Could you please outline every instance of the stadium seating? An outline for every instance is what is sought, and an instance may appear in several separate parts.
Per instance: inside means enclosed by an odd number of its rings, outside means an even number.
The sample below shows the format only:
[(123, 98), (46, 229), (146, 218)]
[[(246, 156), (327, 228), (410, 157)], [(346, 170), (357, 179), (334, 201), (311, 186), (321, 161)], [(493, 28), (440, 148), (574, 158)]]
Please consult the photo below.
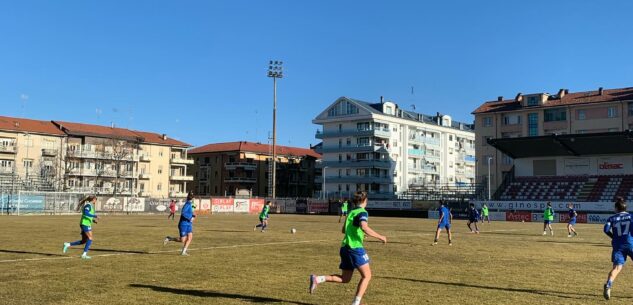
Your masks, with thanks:
[(549, 201), (577, 201), (600, 202), (612, 202), (617, 196), (621, 196), (628, 201), (633, 200), (633, 175), (615, 175), (611, 176), (554, 176), (532, 177), (517, 177), (510, 183), (505, 188), (500, 194), (499, 200), (526, 200)]

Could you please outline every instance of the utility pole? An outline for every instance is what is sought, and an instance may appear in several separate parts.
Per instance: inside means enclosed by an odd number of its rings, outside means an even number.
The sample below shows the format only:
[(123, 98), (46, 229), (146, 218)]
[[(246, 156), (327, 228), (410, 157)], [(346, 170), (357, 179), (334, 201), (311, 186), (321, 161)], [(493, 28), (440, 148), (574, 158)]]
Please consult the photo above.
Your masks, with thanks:
[(269, 63), (268, 77), (273, 78), (273, 124), (272, 147), (272, 169), (271, 173), (272, 185), (271, 195), (272, 199), (276, 199), (276, 120), (277, 98), (277, 93), (276, 80), (283, 77), (282, 61), (276, 61), (270, 60)]

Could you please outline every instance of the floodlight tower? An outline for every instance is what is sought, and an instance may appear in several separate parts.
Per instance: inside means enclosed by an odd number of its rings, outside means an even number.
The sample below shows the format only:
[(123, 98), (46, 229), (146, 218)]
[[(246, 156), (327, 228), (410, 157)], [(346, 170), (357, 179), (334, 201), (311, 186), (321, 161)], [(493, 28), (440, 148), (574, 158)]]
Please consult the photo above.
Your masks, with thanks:
[(276, 120), (277, 98), (277, 93), (276, 80), (283, 77), (282, 62), (283, 61), (271, 60), (269, 62), (268, 77), (273, 78), (273, 124), (272, 147), (272, 166), (271, 177), (272, 181), (271, 190), (271, 195), (272, 199), (276, 199)]

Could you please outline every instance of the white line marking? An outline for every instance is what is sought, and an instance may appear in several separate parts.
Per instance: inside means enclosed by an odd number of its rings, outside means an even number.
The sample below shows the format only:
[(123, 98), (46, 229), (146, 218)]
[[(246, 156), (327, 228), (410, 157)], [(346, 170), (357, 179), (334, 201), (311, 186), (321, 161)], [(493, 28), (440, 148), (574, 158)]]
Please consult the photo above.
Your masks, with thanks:
[[(338, 239), (323, 239), (319, 240), (312, 240), (294, 241), (276, 242), (262, 243), (242, 244), (232, 245), (214, 246), (192, 249), (188, 249), (188, 251), (198, 251), (218, 249), (226, 249), (247, 247), (268, 246), (281, 245), (296, 244), (313, 243), (333, 241), (340, 242)], [(34, 258), (16, 259), (0, 260), (0, 263), (10, 263), (20, 262), (41, 261), (60, 260), (69, 259), (79, 259), (79, 256), (59, 256), (57, 257), (48, 257)], [(127, 252), (92, 255), (92, 257), (106, 257), (130, 255), (159, 254), (164, 253), (179, 252), (182, 250), (161, 250), (159, 251), (151, 251), (139, 253), (133, 253)], [(387, 237), (394, 238), (424, 236), (434, 236), (434, 233), (426, 233), (422, 232), (420, 233), (397, 235), (392, 235)], [(484, 231), (481, 233), (490, 232), (503, 232), (526, 231), (528, 229), (507, 229), (503, 230), (498, 230)], [(457, 232), (452, 235), (471, 234), (466, 232)]]

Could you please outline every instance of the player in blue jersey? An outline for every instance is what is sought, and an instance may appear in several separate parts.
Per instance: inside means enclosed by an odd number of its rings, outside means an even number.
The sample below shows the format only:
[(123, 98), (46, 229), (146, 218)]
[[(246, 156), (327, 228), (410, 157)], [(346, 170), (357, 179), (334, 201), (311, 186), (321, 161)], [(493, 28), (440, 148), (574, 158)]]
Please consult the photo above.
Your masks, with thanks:
[(616, 214), (610, 217), (604, 227), (604, 231), (612, 240), (612, 258), (613, 268), (609, 273), (607, 281), (604, 286), (603, 296), (608, 300), (611, 296), (611, 290), (613, 282), (622, 269), (626, 261), (627, 256), (633, 258), (633, 239), (630, 233), (632, 216), (626, 210), (626, 204), (621, 196), (616, 199), (615, 206)]
[(434, 241), (432, 245), (437, 245), (440, 233), (442, 229), (446, 229), (448, 236), (449, 245), (452, 245), (452, 236), (451, 231), (452, 215), (448, 207), (442, 202), (440, 202), (440, 212), (438, 224)]
[(574, 237), (578, 235), (574, 227), (576, 223), (577, 215), (577, 213), (573, 206), (572, 202), (568, 204), (569, 212), (568, 210), (569, 220), (567, 225), (568, 233), (568, 237)]
[(186, 201), (181, 210), (181, 215), (180, 220), (178, 225), (179, 231), (179, 237), (171, 237), (167, 236), (164, 240), (164, 245), (171, 241), (183, 243), (183, 247), (181, 251), (181, 256), (188, 256), (187, 250), (192, 240), (193, 236), (193, 222), (196, 216), (194, 210), (193, 201), (194, 197), (193, 193), (189, 193)]
[[(468, 218), (468, 220), (467, 225), (470, 230), (470, 233), (474, 233), (479, 234), (478, 224), (477, 224), (479, 220), (479, 213), (475, 207), (475, 206), (472, 202), (467, 210)], [(473, 223), (475, 227), (475, 231), (474, 232), (471, 226)]]

